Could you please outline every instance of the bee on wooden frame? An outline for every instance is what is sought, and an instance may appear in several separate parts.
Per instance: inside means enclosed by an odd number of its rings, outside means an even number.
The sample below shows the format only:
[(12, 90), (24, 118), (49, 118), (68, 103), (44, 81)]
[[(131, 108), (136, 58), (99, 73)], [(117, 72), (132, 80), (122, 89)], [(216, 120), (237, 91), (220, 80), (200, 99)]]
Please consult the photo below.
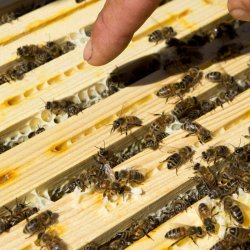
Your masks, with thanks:
[(219, 61), (231, 58), (235, 56), (240, 54), (242, 49), (244, 48), (243, 44), (239, 43), (231, 43), (229, 44), (221, 46), (217, 52), (216, 60), (220, 60)]
[(38, 236), (37, 242), (38, 244), (42, 249), (45, 248), (49, 250), (67, 250), (67, 247), (65, 243), (59, 238), (55, 232), (51, 233), (45, 232), (41, 233), (39, 233)]
[(207, 142), (211, 140), (212, 140), (212, 136), (211, 132), (199, 124), (194, 122), (187, 121), (183, 124), (182, 124), (181, 128), (186, 131), (189, 132), (186, 136), (187, 137), (191, 135), (195, 135), (197, 136), (200, 143), (202, 144)]
[(229, 214), (237, 223), (242, 224), (244, 223), (244, 217), (243, 213), (241, 209), (238, 205), (236, 201), (233, 200), (230, 196), (226, 196), (225, 198), (224, 196), (223, 203), (225, 212)]
[(213, 207), (210, 211), (210, 209), (207, 204), (203, 203), (200, 203), (198, 207), (198, 211), (201, 219), (204, 225), (207, 232), (208, 233), (215, 233), (215, 226), (216, 222), (213, 218), (213, 211), (215, 207)]
[(170, 230), (165, 234), (165, 238), (170, 239), (174, 239), (178, 240), (171, 245), (172, 246), (176, 244), (180, 241), (187, 237), (189, 237), (196, 245), (195, 239), (198, 238), (203, 238), (205, 235), (205, 233), (201, 226), (197, 226), (199, 227), (193, 226), (181, 226), (183, 227), (178, 227)]
[(27, 223), (24, 228), (23, 231), (25, 234), (29, 234), (34, 235), (32, 234), (38, 233), (42, 231), (45, 231), (47, 227), (56, 222), (57, 218), (58, 218), (58, 214), (54, 213), (49, 210), (46, 210), (30, 220), (27, 217)]
[(122, 134), (125, 133), (126, 135), (128, 134), (128, 130), (134, 127), (138, 127), (142, 126), (142, 120), (139, 118), (135, 116), (124, 116), (119, 118), (114, 121), (112, 126), (111, 133), (117, 130)]
[(180, 167), (188, 161), (193, 159), (192, 158), (195, 152), (191, 147), (187, 146), (186, 146), (182, 148), (181, 148), (175, 153), (166, 158), (163, 162), (164, 162), (168, 163), (166, 164), (167, 168), (171, 170), (172, 169), (176, 169), (176, 174), (179, 167)]
[(17, 14), (16, 16), (15, 12), (7, 12), (9, 13), (4, 13), (0, 15), (0, 25), (7, 23), (11, 23), (13, 20), (17, 19)]
[(231, 153), (230, 149), (226, 146), (222, 145), (217, 145), (219, 146), (211, 147), (205, 151), (202, 152), (202, 159), (208, 162), (213, 161), (216, 163), (216, 161), (220, 159), (224, 159), (228, 157)]
[(165, 133), (166, 128), (175, 121), (175, 120), (174, 116), (170, 114), (165, 114), (163, 111), (162, 114), (153, 114), (159, 117), (151, 123), (149, 128), (150, 132), (155, 134), (156, 135), (163, 133)]
[(122, 169), (124, 170), (117, 171), (113, 174), (115, 174), (116, 181), (123, 183), (138, 184), (140, 184), (145, 181), (146, 177), (146, 175), (139, 171), (135, 169)]
[(176, 33), (172, 27), (162, 27), (164, 28), (153, 31), (151, 34), (148, 35), (148, 40), (149, 42), (153, 42), (157, 44), (159, 42), (165, 40), (166, 42), (170, 40), (171, 38), (175, 37), (177, 33)]

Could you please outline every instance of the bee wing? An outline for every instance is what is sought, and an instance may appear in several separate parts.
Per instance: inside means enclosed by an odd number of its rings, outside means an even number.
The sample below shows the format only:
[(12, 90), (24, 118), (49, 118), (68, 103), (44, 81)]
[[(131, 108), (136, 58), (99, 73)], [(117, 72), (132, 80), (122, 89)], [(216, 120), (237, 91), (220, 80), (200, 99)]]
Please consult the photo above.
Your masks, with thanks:
[(104, 164), (103, 167), (105, 172), (109, 177), (113, 182), (115, 180), (115, 176), (113, 171), (110, 165), (108, 164)]

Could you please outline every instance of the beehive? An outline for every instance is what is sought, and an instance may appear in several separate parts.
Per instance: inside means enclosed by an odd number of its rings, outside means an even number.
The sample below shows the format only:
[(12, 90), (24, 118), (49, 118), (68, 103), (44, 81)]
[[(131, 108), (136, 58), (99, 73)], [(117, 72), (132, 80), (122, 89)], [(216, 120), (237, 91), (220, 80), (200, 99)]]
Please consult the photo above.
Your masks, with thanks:
[[(103, 98), (103, 94), (107, 89), (106, 80), (115, 68), (145, 56), (151, 60), (158, 52), (162, 60), (166, 54), (165, 43), (152, 44), (148, 42), (147, 34), (164, 26), (172, 26), (177, 32), (177, 38), (183, 38), (202, 29), (207, 30), (217, 23), (230, 19), (227, 10), (227, 0), (192, 0), (175, 0), (160, 6), (139, 30), (135, 34), (126, 51), (112, 62), (102, 67), (93, 67), (84, 62), (82, 56), (83, 48), (88, 39), (85, 33), (85, 28), (93, 23), (97, 14), (104, 4), (103, 0), (87, 0), (78, 4), (73, 0), (58, 0), (28, 13), (11, 22), (0, 26), (1, 70), (17, 59), (16, 49), (27, 44), (44, 44), (49, 41), (68, 39), (77, 45), (75, 49), (27, 73), (22, 80), (2, 84), (0, 94), (0, 124), (1, 142), (19, 144), (0, 155), (0, 204), (2, 213), (6, 213), (4, 206), (14, 206), (16, 198), (37, 206), (42, 210), (49, 209), (59, 214), (59, 222), (54, 226), (69, 249), (80, 249), (90, 242), (104, 243), (110, 240), (119, 231), (126, 229), (136, 220), (155, 212), (182, 193), (186, 192), (194, 186), (192, 179), (193, 171), (189, 162), (180, 168), (177, 176), (175, 171), (170, 171), (162, 166), (161, 162), (169, 155), (169, 151), (188, 145), (195, 147), (195, 159), (198, 159), (202, 151), (219, 143), (235, 145), (249, 142), (243, 136), (247, 134), (250, 123), (250, 91), (246, 90), (238, 95), (234, 100), (200, 117), (197, 121), (213, 132), (213, 140), (203, 145), (199, 143), (196, 137), (185, 137), (186, 133), (180, 130), (180, 126), (172, 129), (170, 135), (165, 138), (159, 150), (145, 149), (115, 167), (115, 170), (127, 168), (146, 169), (152, 173), (142, 186), (143, 193), (117, 203), (104, 203), (102, 194), (74, 192), (67, 195), (55, 202), (50, 201), (47, 192), (57, 186), (95, 164), (93, 156), (97, 153), (96, 147), (103, 147), (103, 140), (108, 148), (118, 152), (132, 144), (145, 133), (145, 127), (157, 118), (153, 114), (172, 111), (175, 101), (158, 98), (154, 93), (163, 85), (180, 80), (182, 74), (169, 75), (167, 70), (158, 69), (110, 96)], [(164, 235), (175, 222), (187, 224), (200, 224), (195, 205), (186, 212), (183, 212), (150, 233), (152, 239), (146, 236), (129, 247), (129, 249), (167, 249), (174, 242), (165, 240)], [(234, 76), (239, 75), (244, 79), (248, 79), (249, 58), (248, 45), (236, 58), (215, 62), (210, 59), (202, 64), (203, 72), (222, 71)], [(24, 220), (0, 236), (0, 248), (4, 250), (21, 249), (40, 249), (35, 243), (36, 235), (27, 238), (23, 232)], [(65, 115), (58, 117), (45, 110), (45, 102), (71, 97), (76, 102), (87, 102), (86, 108), (76, 116), (69, 117)], [(144, 126), (132, 129), (128, 136), (110, 132), (112, 122), (122, 115), (132, 114), (141, 118)], [(196, 245), (189, 242), (174, 246), (177, 249), (208, 249), (221, 238), (217, 235), (198, 240)], [(184, 95), (204, 97), (218, 91), (216, 84), (204, 79), (191, 92)], [(44, 132), (27, 140), (27, 135), (41, 126), (45, 128)], [(246, 23), (241, 33), (246, 41), (250, 26)], [(250, 206), (249, 196), (242, 195), (242, 202)]]

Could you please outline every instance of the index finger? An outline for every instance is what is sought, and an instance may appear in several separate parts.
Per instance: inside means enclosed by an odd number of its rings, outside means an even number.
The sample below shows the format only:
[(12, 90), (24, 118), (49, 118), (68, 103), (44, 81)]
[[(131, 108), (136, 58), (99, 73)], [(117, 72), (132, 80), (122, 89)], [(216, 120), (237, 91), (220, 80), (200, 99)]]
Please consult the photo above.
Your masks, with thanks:
[(97, 19), (93, 27), (91, 38), (85, 48), (84, 55), (84, 59), (91, 64), (96, 66), (105, 64), (112, 60), (122, 52), (126, 48), (130, 41), (134, 33), (145, 21), (152, 13), (156, 9), (159, 4), (160, 0), (107, 0), (105, 5), (103, 9), (99, 14)]

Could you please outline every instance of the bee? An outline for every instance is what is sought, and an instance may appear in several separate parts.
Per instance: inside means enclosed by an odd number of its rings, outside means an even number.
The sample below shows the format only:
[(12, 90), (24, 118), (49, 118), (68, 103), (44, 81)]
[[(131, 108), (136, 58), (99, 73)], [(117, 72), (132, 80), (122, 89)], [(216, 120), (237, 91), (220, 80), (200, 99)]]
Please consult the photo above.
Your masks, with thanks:
[(57, 42), (51, 41), (52, 42), (47, 42), (44, 48), (45, 48), (45, 49), (50, 55), (52, 59), (59, 57), (63, 53), (60, 46)]
[(105, 141), (104, 143), (104, 147), (100, 147), (98, 152), (94, 157), (95, 161), (101, 164), (108, 164), (112, 167), (116, 166), (118, 163), (118, 157), (112, 151), (105, 148)]
[(87, 37), (91, 37), (92, 30), (93, 26), (93, 24), (91, 24), (86, 26), (85, 25), (84, 30), (85, 34)]
[(41, 127), (42, 128), (39, 128), (35, 131), (32, 132), (28, 134), (28, 138), (30, 138), (34, 137), (34, 136), (39, 134), (45, 131), (45, 128)]
[(58, 187), (49, 191), (49, 196), (51, 200), (52, 201), (54, 202), (60, 199), (64, 196), (64, 193), (61, 187)]
[[(150, 132), (156, 134), (165, 133), (166, 127), (168, 126), (175, 121), (174, 115), (166, 114), (163, 112), (159, 117), (150, 124), (150, 129), (149, 127)], [(154, 114), (157, 115), (159, 114)]]
[(43, 212), (37, 215), (37, 216), (30, 220), (27, 217), (27, 223), (24, 228), (23, 231), (25, 234), (29, 234), (34, 235), (32, 234), (38, 233), (42, 231), (45, 231), (47, 227), (56, 222), (57, 218), (58, 218), (58, 214), (54, 213), (49, 210), (47, 210)]
[(10, 81), (10, 80), (7, 75), (6, 73), (2, 73), (1, 75), (0, 73), (0, 85), (4, 84), (5, 83)]
[(90, 243), (89, 243), (84, 246), (83, 250), (98, 250), (98, 246), (99, 248), (98, 244), (97, 244), (94, 242)]
[(37, 53), (38, 53), (42, 50), (41, 49), (39, 46), (31, 44), (32, 45), (25, 45), (23, 46), (18, 48), (17, 51), (17, 55), (21, 57), (21, 58), (28, 59), (34, 59)]
[(202, 115), (202, 111), (198, 109), (193, 109), (195, 110), (190, 110), (186, 116), (184, 118), (180, 119), (180, 123), (181, 121), (182, 123), (188, 121), (192, 121), (198, 118)]
[(0, 219), (0, 234), (4, 232), (5, 232), (11, 228), (11, 226), (9, 222), (8, 217), (4, 216), (1, 216)]
[(217, 52), (217, 60), (222, 60), (234, 57), (234, 56), (239, 55), (241, 51), (244, 47), (241, 43), (232, 43), (224, 45), (222, 47), (221, 46)]
[(219, 104), (222, 108), (223, 106), (223, 104), (227, 102), (232, 102), (235, 97), (239, 94), (238, 90), (234, 89), (230, 89), (225, 91), (220, 91), (215, 100), (216, 105), (219, 106)]
[(115, 130), (119, 130), (121, 133), (121, 134), (125, 132), (126, 136), (128, 134), (128, 130), (132, 128), (133, 127), (138, 127), (142, 126), (142, 120), (135, 116), (125, 116), (117, 119), (113, 122), (113, 126), (111, 130), (111, 133), (115, 131)]
[(4, 13), (0, 15), (0, 25), (7, 23), (10, 23), (17, 18), (17, 14), (16, 16), (15, 12), (7, 12), (9, 13)]
[(242, 211), (239, 206), (235, 204), (235, 202), (231, 197), (227, 196), (223, 199), (224, 210), (231, 216), (232, 216), (237, 223), (242, 224), (244, 223), (244, 216)]
[(167, 137), (168, 134), (164, 132), (156, 134), (150, 131), (144, 136), (143, 141), (143, 143), (144, 147), (153, 149), (154, 150), (158, 149), (160, 145), (160, 142), (166, 137)]
[(208, 100), (201, 100), (200, 103), (200, 108), (202, 112), (202, 114), (205, 114), (216, 108), (216, 103), (214, 101)]
[(187, 41), (187, 45), (191, 46), (192, 47), (198, 47), (203, 46), (209, 42), (209, 38), (207, 34), (194, 34), (194, 35), (190, 37)]
[(220, 23), (219, 25), (209, 32), (209, 37), (210, 41), (212, 41), (219, 38), (227, 37), (227, 36), (231, 39), (235, 39), (233, 38), (237, 37), (237, 34), (232, 24), (222, 22), (224, 23)]
[(83, 183), (82, 179), (78, 178), (74, 178), (72, 179), (64, 186), (63, 187), (61, 191), (64, 194), (68, 194), (74, 192), (74, 191), (77, 187), (81, 190), (82, 190), (86, 187), (84, 181)]
[(231, 153), (229, 148), (228, 147), (223, 145), (218, 145), (220, 146), (211, 147), (207, 150), (202, 152), (202, 159), (208, 162), (209, 162), (213, 159), (215, 164), (217, 160), (223, 158), (223, 159), (227, 158), (230, 154)]
[(207, 232), (210, 233), (215, 233), (215, 222), (212, 218), (213, 216), (212, 214), (214, 207), (211, 211), (209, 208), (206, 203), (200, 203), (198, 209), (200, 217), (201, 218), (203, 223), (205, 227)]
[(199, 107), (199, 102), (197, 98), (195, 97), (188, 97), (177, 103), (172, 111), (172, 114), (176, 116), (179, 119), (183, 118), (189, 111), (194, 109), (198, 107)]
[(171, 38), (175, 37), (177, 33), (176, 33), (172, 27), (164, 27), (160, 30), (156, 30), (152, 32), (152, 33), (148, 35), (148, 41), (151, 42), (155, 42), (157, 44), (159, 42), (163, 40), (166, 40), (166, 42), (170, 40)]
[(212, 169), (209, 167), (202, 166), (201, 164), (197, 163), (196, 163), (193, 168), (196, 174), (199, 176), (209, 189), (212, 189), (216, 187), (217, 185), (217, 181), (216, 176)]
[(107, 197), (110, 200), (112, 200), (112, 197), (118, 195), (123, 195), (123, 196), (127, 193), (131, 193), (131, 188), (129, 186), (125, 185), (122, 184), (116, 181), (112, 182), (109, 181), (107, 186), (103, 194), (103, 197)]
[(57, 235), (53, 235), (48, 233), (39, 233), (38, 235), (38, 239), (37, 241), (39, 246), (41, 246), (41, 248), (45, 248), (49, 250), (66, 250), (67, 248), (65, 244)]
[(73, 43), (69, 41), (65, 41), (67, 42), (64, 42), (61, 46), (62, 53), (65, 54), (75, 49), (76, 45)]
[(74, 104), (71, 104), (64, 109), (64, 110), (68, 115), (70, 117), (76, 115), (82, 111), (82, 108), (80, 104), (72, 103)]
[(123, 239), (118, 239), (113, 241), (109, 244), (108, 249), (111, 250), (122, 250), (126, 248), (128, 245), (129, 247), (129, 243), (127, 242)]
[(236, 239), (241, 243), (243, 243), (249, 241), (250, 235), (250, 231), (249, 227), (248, 229), (240, 227), (231, 227), (227, 228), (227, 233), (232, 236), (232, 237)]
[(44, 49), (40, 49), (35, 55), (34, 58), (34, 62), (37, 67), (38, 67), (52, 60), (53, 59), (48, 51)]
[(187, 146), (184, 147), (178, 150), (179, 151), (175, 153), (166, 158), (163, 162), (167, 162), (168, 163), (166, 165), (168, 169), (176, 169), (176, 173), (180, 166), (184, 164), (189, 160), (191, 160), (195, 152), (191, 147)]
[(183, 78), (180, 83), (181, 90), (184, 91), (189, 90), (190, 87), (192, 87), (201, 80), (203, 76), (203, 72), (201, 71), (199, 67), (193, 67), (189, 69), (187, 73)]
[(133, 169), (129, 170), (123, 169), (125, 170), (116, 171), (115, 174), (116, 181), (121, 182), (136, 184), (140, 184), (145, 181), (146, 177), (146, 176), (137, 170)]
[(151, 217), (149, 217), (144, 220), (140, 220), (135, 223), (132, 227), (133, 228), (133, 232), (132, 237), (131, 236), (133, 242), (138, 240), (143, 237), (146, 236), (151, 239), (153, 240), (151, 236), (147, 233), (150, 232), (155, 226), (155, 220)]
[(249, 162), (250, 160), (250, 144), (248, 144), (242, 147), (236, 147), (234, 152), (233, 157), (236, 161), (240, 163)]
[(7, 145), (2, 145), (4, 144), (0, 143), (0, 154), (1, 154), (5, 152), (10, 149), (11, 149), (11, 146)]
[(177, 239), (177, 241), (170, 246), (172, 246), (176, 244), (180, 241), (187, 237), (191, 238), (194, 243), (196, 244), (194, 239), (197, 238), (195, 237), (201, 238), (205, 236), (205, 232), (203, 231), (202, 227), (198, 226), (199, 227), (193, 226), (186, 226), (188, 227), (183, 226), (182, 227), (178, 227), (170, 230), (165, 234), (165, 238), (170, 239)]
[(187, 121), (181, 125), (181, 128), (186, 131), (189, 132), (186, 136), (187, 137), (194, 134), (198, 137), (199, 142), (202, 144), (207, 142), (211, 140), (212, 140), (212, 135), (210, 131), (203, 127), (199, 124), (194, 122)]
[(238, 245), (238, 241), (235, 239), (230, 235), (226, 235), (222, 240), (218, 242), (209, 249), (212, 250), (225, 250), (232, 249), (232, 247), (234, 247), (237, 243)]
[(53, 114), (57, 115), (61, 113), (62, 111), (62, 107), (60, 101), (48, 101), (47, 103), (46, 101), (45, 108), (45, 109), (50, 110)]

